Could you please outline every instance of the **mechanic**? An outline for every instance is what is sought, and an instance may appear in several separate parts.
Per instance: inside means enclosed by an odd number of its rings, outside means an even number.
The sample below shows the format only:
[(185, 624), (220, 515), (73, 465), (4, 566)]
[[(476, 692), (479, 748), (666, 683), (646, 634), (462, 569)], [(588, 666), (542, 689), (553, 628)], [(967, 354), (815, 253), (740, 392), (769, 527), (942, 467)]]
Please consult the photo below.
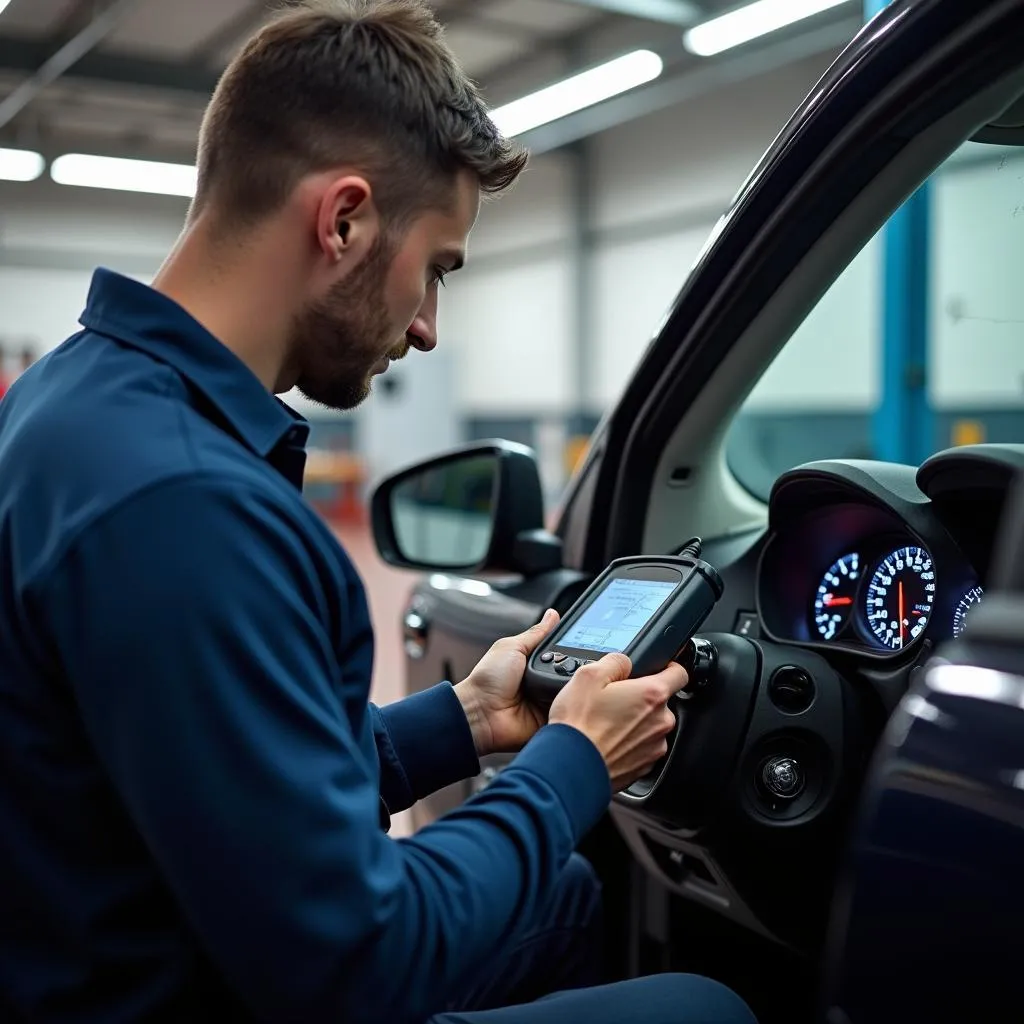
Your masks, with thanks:
[[(433, 349), (438, 284), (461, 264), (482, 193), (503, 192), (522, 171), (526, 156), (500, 137), (422, 0), (311, 4), (286, 9), (248, 43), (222, 77), (201, 127), (197, 192), (180, 240), (151, 285), (97, 270), (78, 333), (23, 374), (0, 407), (0, 996), (3, 1020), (77, 1021), (478, 1022), (748, 1022), (754, 1018), (735, 994), (707, 978), (667, 975), (593, 989), (600, 976), (600, 894), (592, 870), (573, 851), (617, 791), (639, 777), (666, 750), (669, 696), (686, 682), (680, 667), (634, 681), (621, 654), (581, 671), (543, 718), (518, 695), (526, 656), (558, 620), (552, 612), (526, 634), (498, 642), (467, 677), (381, 709), (368, 704), (374, 641), (363, 586), (331, 531), (300, 496), (308, 425), (274, 397), (296, 386), (322, 405), (349, 410), (369, 394), (371, 378), (410, 349)], [(407, 840), (386, 835), (387, 815), (448, 784), (477, 774), (482, 754), (522, 751), (487, 790)]]

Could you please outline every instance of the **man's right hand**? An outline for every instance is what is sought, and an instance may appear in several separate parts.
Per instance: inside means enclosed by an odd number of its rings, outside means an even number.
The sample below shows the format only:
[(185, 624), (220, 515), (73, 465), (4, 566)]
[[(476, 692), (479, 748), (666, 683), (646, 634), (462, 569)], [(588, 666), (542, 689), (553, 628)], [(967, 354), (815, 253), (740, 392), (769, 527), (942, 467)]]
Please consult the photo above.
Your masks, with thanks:
[(631, 662), (624, 654), (613, 653), (578, 670), (554, 700), (550, 708), (549, 722), (569, 725), (584, 733), (595, 745), (606, 763), (614, 792), (621, 791), (646, 774), (655, 763), (667, 753), (667, 737), (675, 727), (675, 716), (666, 704), (688, 681), (685, 669), (673, 662), (659, 674), (630, 680)]

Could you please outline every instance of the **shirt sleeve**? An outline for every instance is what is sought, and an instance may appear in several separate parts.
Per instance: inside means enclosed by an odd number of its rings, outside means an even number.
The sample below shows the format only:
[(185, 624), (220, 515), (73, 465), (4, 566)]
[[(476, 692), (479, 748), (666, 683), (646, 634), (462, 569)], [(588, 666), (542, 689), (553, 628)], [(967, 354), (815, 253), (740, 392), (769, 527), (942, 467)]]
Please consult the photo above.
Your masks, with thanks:
[(480, 766), (471, 731), (463, 708), (450, 683), (445, 682), (380, 708), (370, 704), (371, 721), (381, 765), (381, 796), (390, 812), (397, 813), (444, 787), (479, 774)]
[(335, 691), (341, 671), (326, 623), (328, 605), (314, 553), (277, 499), (223, 480), (195, 476), (149, 489), (86, 529), (32, 593), (99, 758), (189, 926), (213, 963), (259, 1020), (420, 1023), (442, 1009), (523, 925), (538, 917), (575, 845), (604, 812), (610, 797), (608, 774), (596, 749), (581, 733), (565, 725), (546, 726), (485, 791), (409, 839), (392, 840), (379, 830), (379, 769), (371, 738), (361, 742)]

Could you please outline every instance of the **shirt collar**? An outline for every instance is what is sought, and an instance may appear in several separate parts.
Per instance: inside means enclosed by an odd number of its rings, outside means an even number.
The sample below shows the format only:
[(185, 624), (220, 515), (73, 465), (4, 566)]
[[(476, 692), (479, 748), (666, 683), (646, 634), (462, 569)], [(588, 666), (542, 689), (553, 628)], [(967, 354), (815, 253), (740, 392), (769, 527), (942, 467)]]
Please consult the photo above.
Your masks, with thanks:
[(175, 369), (207, 398), (231, 425), (241, 440), (261, 457), (265, 457), (285, 438), (304, 445), (310, 429), (306, 420), (267, 390), (249, 368), (232, 352), (175, 301), (141, 282), (102, 268), (95, 272), (80, 323), (86, 328), (138, 348)]

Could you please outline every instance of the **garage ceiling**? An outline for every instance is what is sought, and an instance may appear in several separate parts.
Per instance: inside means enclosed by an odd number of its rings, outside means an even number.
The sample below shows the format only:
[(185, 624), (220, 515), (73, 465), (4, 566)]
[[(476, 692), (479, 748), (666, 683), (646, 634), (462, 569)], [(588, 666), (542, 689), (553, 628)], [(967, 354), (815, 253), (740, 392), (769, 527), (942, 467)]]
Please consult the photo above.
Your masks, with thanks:
[[(53, 152), (72, 148), (82, 151), (191, 161), (203, 107), (218, 75), (242, 41), (281, 3), (264, 0), (12, 0), (0, 13), (0, 144)], [(570, 72), (641, 46), (657, 50), (665, 60), (666, 78), (679, 79), (691, 72), (707, 75), (706, 62), (687, 54), (681, 43), (682, 27), (735, 6), (735, 0), (438, 0), (433, 4), (464, 67), (480, 82), (490, 103), (498, 104), (550, 83)], [(851, 2), (770, 44), (793, 49), (791, 59), (839, 45), (853, 33), (859, 20), (859, 4)], [(748, 52), (731, 57), (739, 76), (758, 66)], [(581, 122), (576, 137), (608, 126), (606, 118)], [(646, 109), (634, 99), (618, 120), (642, 114)], [(573, 140), (548, 132), (546, 149)], [(781, 49), (776, 61), (786, 61), (788, 50)], [(668, 102), (662, 81), (660, 106)]]

